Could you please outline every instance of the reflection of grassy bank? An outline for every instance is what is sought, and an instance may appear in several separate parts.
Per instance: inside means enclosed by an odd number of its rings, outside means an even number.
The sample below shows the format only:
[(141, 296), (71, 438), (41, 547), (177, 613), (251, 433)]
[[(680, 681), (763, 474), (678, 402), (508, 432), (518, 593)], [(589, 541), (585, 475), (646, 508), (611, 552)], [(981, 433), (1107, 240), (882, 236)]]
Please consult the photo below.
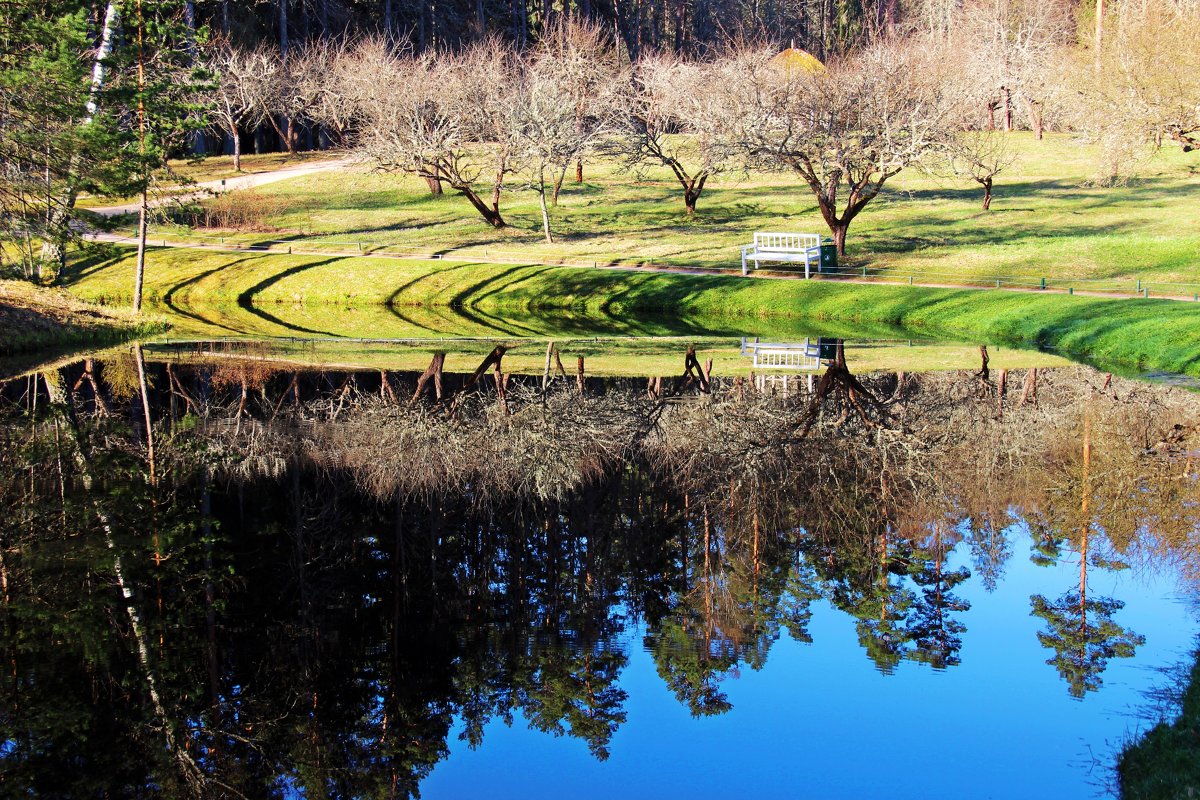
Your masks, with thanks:
[[(226, 334), (382, 336), (376, 324), (347, 325), (363, 308), (386, 308), (399, 319), (414, 318), (414, 333), (440, 308), (454, 308), (456, 320), (471, 329), (451, 331), (469, 336), (491, 331), (506, 335), (610, 333), (628, 335), (714, 334), (775, 336), (798, 320), (900, 327), (941, 338), (1055, 348), (1068, 355), (1112, 367), (1200, 374), (1200, 305), (1168, 301), (1120, 300), (990, 291), (934, 289), (585, 269), (445, 262), (157, 250), (152, 254), (147, 294), (178, 312), (220, 329), (230, 315), (207, 310), (236, 303), (241, 319), (255, 321), (251, 328), (229, 325)], [(110, 261), (77, 264), (70, 288), (84, 299), (122, 301), (128, 292), (131, 255), (124, 254)], [(523, 330), (519, 319), (531, 315), (547, 322), (541, 330)], [(671, 314), (669, 321), (647, 319), (646, 314)]]
[(1179, 719), (1172, 724), (1160, 722), (1135, 744), (1123, 752), (1117, 765), (1122, 799), (1127, 800), (1171, 800), (1197, 796), (1200, 792), (1200, 653), (1191, 671), (1182, 699)]
[[(434, 352), (446, 352), (445, 370), (449, 373), (471, 373), (499, 340), (510, 345), (503, 362), (505, 373), (541, 375), (545, 366), (546, 339), (519, 340), (501, 339), (452, 340), (403, 343), (326, 342), (314, 343), (290, 342), (270, 343), (254, 342), (241, 346), (227, 342), (150, 345), (148, 356), (152, 359), (169, 358), (173, 360), (228, 360), (232, 362), (275, 363), (282, 368), (298, 365), (319, 366), (325, 369), (372, 369), (420, 372), (426, 368)], [(575, 374), (578, 356), (584, 357), (587, 376), (668, 376), (682, 374), (686, 347), (693, 344), (702, 362), (712, 358), (714, 376), (747, 375), (752, 369), (751, 358), (740, 355), (740, 341), (728, 338), (677, 337), (650, 339), (562, 338), (554, 340), (569, 377)], [(978, 369), (979, 349), (971, 345), (916, 341), (887, 343), (851, 341), (846, 347), (848, 364), (857, 372), (894, 371), (919, 372), (954, 369)], [(994, 369), (1062, 366), (1068, 362), (1051, 355), (1034, 351), (1004, 349), (991, 352), (991, 365)]]
[(108, 343), (161, 332), (166, 326), (160, 318), (138, 319), (128, 314), (86, 304), (63, 292), (40, 288), (21, 281), (0, 281), (0, 354), (9, 354), (56, 347)]

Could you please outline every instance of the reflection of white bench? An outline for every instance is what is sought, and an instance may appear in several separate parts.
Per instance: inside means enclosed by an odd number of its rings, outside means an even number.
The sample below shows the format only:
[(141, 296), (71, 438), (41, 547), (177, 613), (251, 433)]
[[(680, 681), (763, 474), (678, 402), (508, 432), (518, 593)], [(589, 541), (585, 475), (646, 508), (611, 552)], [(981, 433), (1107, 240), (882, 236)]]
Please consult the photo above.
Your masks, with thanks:
[(811, 276), (812, 266), (820, 264), (820, 238), (819, 234), (793, 233), (777, 233), (755, 232), (753, 244), (742, 247), (742, 272), (744, 276), (749, 274), (748, 262), (775, 261), (793, 263), (804, 262), (806, 279)]
[(820, 343), (806, 339), (801, 342), (791, 343), (760, 343), (756, 337), (752, 342), (742, 338), (741, 355), (752, 357), (754, 369), (776, 369), (819, 370), (821, 363)]

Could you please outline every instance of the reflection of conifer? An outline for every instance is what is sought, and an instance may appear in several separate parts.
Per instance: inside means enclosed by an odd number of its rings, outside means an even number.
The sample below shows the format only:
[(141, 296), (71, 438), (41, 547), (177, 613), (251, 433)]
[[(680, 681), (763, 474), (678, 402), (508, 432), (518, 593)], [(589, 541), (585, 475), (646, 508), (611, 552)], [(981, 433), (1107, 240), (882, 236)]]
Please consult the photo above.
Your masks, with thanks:
[(624, 654), (614, 650), (594, 652), (589, 650), (579, 651), (559, 645), (543, 651), (522, 706), (529, 722), (534, 728), (557, 735), (569, 734), (586, 742), (590, 752), (601, 761), (609, 757), (608, 743), (627, 716), (622, 706), (629, 695), (617, 685), (620, 672), (628, 661)]
[(1039, 594), (1031, 597), (1032, 614), (1048, 622), (1048, 630), (1037, 634), (1042, 646), (1053, 650), (1056, 654), (1045, 662), (1055, 667), (1066, 682), (1073, 697), (1082, 698), (1086, 692), (1098, 690), (1102, 682), (1101, 677), (1109, 659), (1133, 657), (1136, 647), (1145, 642), (1145, 637), (1124, 629), (1112, 620), (1112, 614), (1124, 606), (1124, 602), (1110, 598), (1089, 598), (1074, 591), (1065, 594), (1052, 603)]
[(653, 653), (659, 675), (676, 697), (696, 717), (718, 715), (731, 709), (732, 705), (720, 688), (720, 681), (736, 662), (723, 653), (713, 654), (697, 648), (682, 624), (672, 619), (661, 624), (653, 635), (647, 637), (647, 645)]
[[(985, 590), (991, 592), (995, 590), (1004, 573), (1005, 566), (1012, 553), (1011, 540), (1005, 533), (1002, 525), (995, 524), (989, 515), (978, 519), (971, 519), (967, 539), (972, 558), (972, 562)], [(1008, 524), (1007, 514), (1004, 523)]]

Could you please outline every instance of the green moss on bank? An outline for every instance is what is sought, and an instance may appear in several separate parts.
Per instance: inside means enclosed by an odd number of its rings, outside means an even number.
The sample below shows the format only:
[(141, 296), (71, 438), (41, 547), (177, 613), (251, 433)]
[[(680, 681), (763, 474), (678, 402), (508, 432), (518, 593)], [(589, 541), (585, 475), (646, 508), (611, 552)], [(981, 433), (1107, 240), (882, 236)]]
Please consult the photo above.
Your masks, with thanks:
[(47, 348), (115, 343), (123, 340), (156, 334), (166, 330), (167, 324), (160, 316), (136, 318), (130, 314), (85, 303), (63, 291), (37, 287), (20, 281), (0, 281), (0, 354), (7, 355)]
[(1200, 654), (1198, 656), (1182, 698), (1180, 718), (1172, 724), (1161, 722), (1121, 754), (1118, 764), (1118, 774), (1122, 800), (1182, 800), (1200, 795)]
[[(269, 309), (273, 319), (301, 313), (307, 320), (304, 330), (321, 328), (311, 320), (324, 314), (334, 318), (355, 307), (446, 307), (498, 317), (524, 314), (586, 316), (620, 325), (643, 314), (670, 314), (691, 329), (729, 329), (754, 320), (784, 319), (894, 326), (939, 338), (1055, 349), (1069, 357), (1127, 371), (1165, 371), (1200, 375), (1200, 304), (1164, 300), (1116, 299), (991, 290), (946, 289), (633, 271), (356, 257), (282, 255), (155, 249), (148, 270), (147, 296), (184, 316), (233, 304), (242, 308)], [(106, 302), (126, 300), (132, 266), (131, 254), (99, 262), (80, 263), (73, 271), (69, 288), (84, 299)]]

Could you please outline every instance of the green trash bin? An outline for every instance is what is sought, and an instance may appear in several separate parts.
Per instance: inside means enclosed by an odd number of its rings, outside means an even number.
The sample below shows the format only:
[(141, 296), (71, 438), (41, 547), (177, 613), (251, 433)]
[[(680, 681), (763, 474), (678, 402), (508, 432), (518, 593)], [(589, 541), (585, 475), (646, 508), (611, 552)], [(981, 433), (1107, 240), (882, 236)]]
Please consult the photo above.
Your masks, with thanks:
[(838, 269), (837, 254), (837, 247), (831, 238), (825, 238), (822, 242), (820, 248), (820, 257), (818, 269), (818, 273), (836, 273)]

